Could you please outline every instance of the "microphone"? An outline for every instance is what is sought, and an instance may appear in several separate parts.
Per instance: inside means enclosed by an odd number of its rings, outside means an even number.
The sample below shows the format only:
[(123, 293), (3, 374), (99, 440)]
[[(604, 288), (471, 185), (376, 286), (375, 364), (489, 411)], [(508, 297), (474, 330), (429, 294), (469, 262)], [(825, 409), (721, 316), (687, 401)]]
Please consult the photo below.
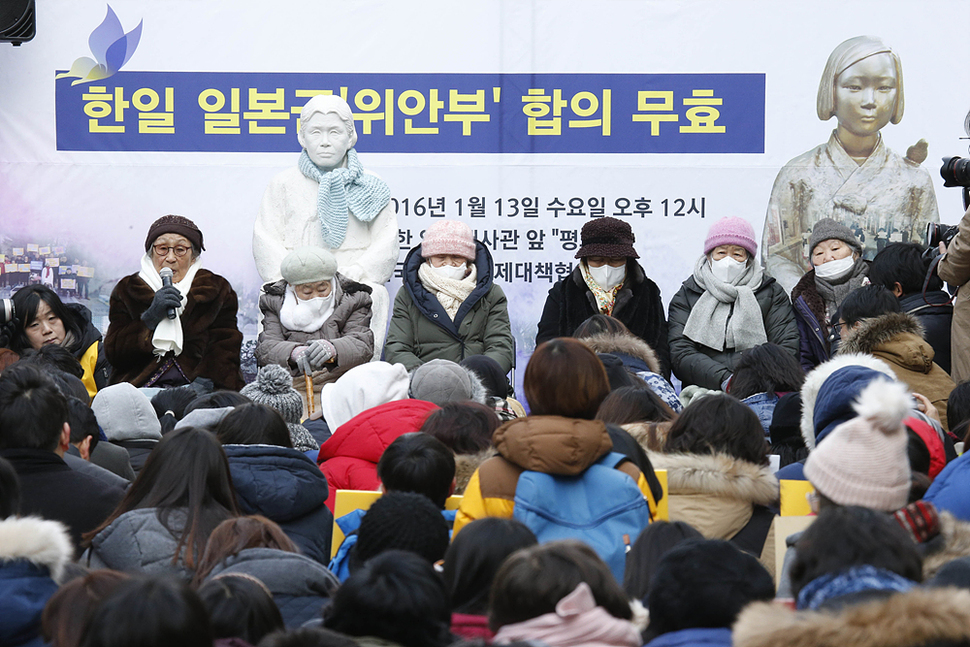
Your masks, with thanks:
[[(171, 287), (173, 284), (172, 280), (173, 272), (170, 267), (163, 267), (159, 272), (162, 281), (163, 287)], [(176, 310), (173, 306), (168, 308), (167, 316), (169, 320), (174, 320), (176, 317)]]

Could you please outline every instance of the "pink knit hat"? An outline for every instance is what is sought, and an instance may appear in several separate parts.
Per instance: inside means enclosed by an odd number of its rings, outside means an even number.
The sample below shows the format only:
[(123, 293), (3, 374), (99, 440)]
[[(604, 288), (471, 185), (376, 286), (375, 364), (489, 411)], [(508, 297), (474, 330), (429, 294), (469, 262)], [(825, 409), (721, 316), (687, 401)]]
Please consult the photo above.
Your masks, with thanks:
[(458, 255), (474, 262), (476, 254), (476, 246), (472, 231), (467, 224), (454, 220), (441, 220), (430, 226), (425, 232), (421, 247), (421, 254), (423, 258), (439, 255)]
[(745, 219), (738, 217), (725, 217), (713, 224), (710, 228), (704, 246), (704, 254), (708, 254), (715, 248), (722, 245), (737, 245), (744, 248), (751, 256), (755, 256), (757, 249), (757, 244), (752, 226)]
[(803, 473), (821, 495), (841, 506), (855, 505), (892, 513), (906, 505), (910, 490), (911, 472), (907, 450), (908, 438), (903, 422), (910, 412), (910, 394), (906, 384), (885, 379), (876, 379), (863, 389), (853, 406), (858, 416), (836, 427), (808, 456)]

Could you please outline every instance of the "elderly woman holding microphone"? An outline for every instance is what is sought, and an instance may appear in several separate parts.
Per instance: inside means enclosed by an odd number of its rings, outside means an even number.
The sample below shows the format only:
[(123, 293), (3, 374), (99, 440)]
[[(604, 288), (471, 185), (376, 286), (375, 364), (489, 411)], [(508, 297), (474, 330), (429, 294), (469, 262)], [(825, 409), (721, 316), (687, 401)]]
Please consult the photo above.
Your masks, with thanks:
[(280, 268), (282, 280), (264, 285), (259, 305), (263, 318), (263, 330), (257, 341), (256, 356), (258, 365), (277, 364), (289, 370), (295, 381), (294, 387), (303, 387), (304, 375), (312, 377), (314, 391), (318, 393), (324, 384), (334, 381), (349, 369), (369, 361), (374, 352), (374, 336), (371, 328), (371, 288), (364, 284), (353, 281), (337, 272), (337, 262), (331, 251), (318, 247), (302, 247), (289, 252), (282, 261)]
[(200, 254), (204, 249), (202, 233), (193, 221), (181, 216), (167, 215), (156, 220), (149, 229), (139, 272), (121, 279), (112, 291), (109, 308), (109, 326), (105, 340), (105, 352), (113, 370), (111, 383), (129, 382), (139, 387), (173, 387), (190, 383), (198, 377), (209, 378), (217, 388), (237, 390), (244, 385), (240, 369), (241, 332), (236, 328), (237, 296), (227, 279), (202, 268)]

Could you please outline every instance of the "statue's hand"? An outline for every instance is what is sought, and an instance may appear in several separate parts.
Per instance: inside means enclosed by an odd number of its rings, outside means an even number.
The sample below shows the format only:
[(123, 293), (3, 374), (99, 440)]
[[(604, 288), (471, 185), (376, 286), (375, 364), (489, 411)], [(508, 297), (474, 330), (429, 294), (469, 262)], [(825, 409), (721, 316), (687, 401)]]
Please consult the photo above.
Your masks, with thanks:
[(357, 264), (355, 264), (343, 268), (339, 268), (339, 272), (351, 280), (357, 282), (363, 282), (365, 271), (363, 267)]

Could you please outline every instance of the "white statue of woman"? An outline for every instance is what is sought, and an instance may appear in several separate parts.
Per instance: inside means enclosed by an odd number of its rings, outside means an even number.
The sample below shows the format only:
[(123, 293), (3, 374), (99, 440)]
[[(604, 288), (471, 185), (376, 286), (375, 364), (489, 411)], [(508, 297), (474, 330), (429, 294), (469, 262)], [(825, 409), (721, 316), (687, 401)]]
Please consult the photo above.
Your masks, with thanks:
[(363, 170), (354, 147), (358, 139), (352, 113), (348, 104), (337, 95), (319, 95), (310, 99), (303, 108), (298, 139), (303, 148), (298, 165), (276, 175), (265, 190), (253, 233), (253, 253), (258, 272), (266, 283), (281, 280), (280, 269), (283, 258), (294, 249), (306, 246), (322, 247), (330, 250), (337, 260), (339, 272), (352, 280), (369, 284), (372, 289), (372, 328), (375, 332), (375, 353), (381, 353), (388, 314), (389, 300), (387, 290), (383, 286), (391, 277), (399, 256), (397, 215), (392, 204), (388, 187), (378, 176)]
[(820, 82), (817, 97), (817, 115), (823, 122), (835, 116), (839, 122), (827, 142), (789, 161), (778, 174), (771, 193), (762, 242), (767, 270), (789, 291), (811, 266), (804, 239), (819, 219), (831, 218), (849, 227), (863, 243), (865, 257), (870, 260), (885, 244), (890, 232), (896, 232), (901, 240), (918, 241), (928, 222), (939, 222), (938, 208), (931, 178), (920, 164), (926, 157), (926, 143), (922, 140), (902, 157), (885, 146), (880, 131), (887, 123), (900, 123), (904, 107), (902, 67), (898, 55), (877, 37), (859, 36), (839, 44), (829, 57)]

